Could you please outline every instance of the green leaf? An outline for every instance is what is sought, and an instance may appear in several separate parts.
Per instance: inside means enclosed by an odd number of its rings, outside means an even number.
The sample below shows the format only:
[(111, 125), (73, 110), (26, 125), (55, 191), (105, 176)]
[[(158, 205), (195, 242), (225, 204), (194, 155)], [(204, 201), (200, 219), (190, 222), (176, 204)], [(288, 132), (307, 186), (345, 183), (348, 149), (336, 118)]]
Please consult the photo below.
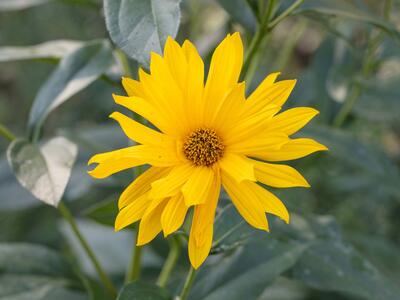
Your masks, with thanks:
[(246, 242), (250, 236), (254, 235), (257, 231), (246, 223), (246, 221), (240, 216), (235, 207), (231, 204), (227, 204), (219, 213), (215, 221), (214, 228), (214, 232), (213, 243), (211, 253), (218, 253), (228, 251), (238, 247)]
[(253, 299), (257, 299), (268, 285), (281, 274), (293, 266), (296, 262), (303, 252), (306, 246), (292, 243), (282, 243), (270, 238), (265, 232), (259, 235), (257, 240), (246, 245), (243, 249), (224, 259), (215, 264), (203, 268), (196, 281), (191, 293), (194, 300), (200, 299), (205, 300), (230, 299), (230, 300)]
[(233, 19), (242, 25), (251, 32), (255, 31), (257, 25), (257, 21), (256, 17), (253, 12), (253, 11), (246, 0), (218, 0), (219, 4), (228, 12)]
[(379, 28), (384, 31), (388, 34), (400, 41), (400, 33), (393, 24), (383, 19), (378, 15), (370, 13), (366, 10), (361, 10), (354, 4), (348, 1), (342, 0), (331, 1), (329, 0), (309, 0), (304, 2), (296, 12), (302, 14), (309, 14), (324, 15), (330, 17), (340, 17), (362, 22), (372, 25)]
[(100, 40), (87, 43), (62, 59), (56, 69), (41, 88), (38, 93), (31, 108), (28, 125), (30, 132), (36, 135), (48, 114), (57, 107), (67, 100), (72, 96), (86, 87), (93, 82), (109, 69), (113, 61), (113, 57), (111, 48), (108, 42), (104, 40)]
[(399, 289), (376, 269), (373, 265), (350, 246), (338, 241), (319, 241), (314, 244), (305, 251), (296, 265), (293, 272), (293, 276), (297, 279), (302, 281), (314, 288), (331, 291), (343, 292), (367, 299), (380, 300), (391, 300), (400, 299), (400, 293)]
[(2, 0), (0, 3), (0, 11), (8, 11), (25, 9), (31, 7), (43, 4), (51, 1), (53, 0)]
[(96, 204), (91, 206), (84, 211), (84, 215), (89, 218), (101, 224), (110, 226), (114, 226), (115, 221), (118, 211), (118, 207), (117, 203), (118, 197), (117, 195), (113, 195), (105, 200), (101, 202), (97, 202)]
[(149, 66), (150, 51), (160, 53), (168, 36), (176, 37), (180, 20), (180, 10), (179, 6), (180, 0), (130, 0), (124, 1), (104, 0), (104, 9), (107, 28), (112, 39), (124, 52), (144, 66)]
[(0, 47), (0, 62), (21, 60), (36, 59), (44, 59), (48, 58), (53, 59), (59, 59), (70, 53), (74, 51), (82, 45), (82, 41), (68, 40), (54, 40), (31, 46), (10, 46)]
[(40, 275), (54, 277), (70, 277), (72, 273), (71, 269), (66, 262), (59, 254), (54, 251), (42, 246), (32, 244), (16, 243), (0, 243), (0, 274), (21, 274)]
[(168, 291), (165, 289), (153, 284), (141, 282), (135, 282), (124, 286), (117, 298), (117, 300), (145, 300), (143, 299), (150, 300), (172, 300), (172, 298)]
[(53, 206), (57, 206), (63, 194), (71, 173), (71, 169), (77, 154), (77, 148), (75, 144), (63, 137), (57, 137), (52, 139), (40, 147), (23, 139), (16, 139), (10, 145), (7, 151), (7, 155), (8, 161), (13, 171), (19, 182), (37, 198), (46, 203)]

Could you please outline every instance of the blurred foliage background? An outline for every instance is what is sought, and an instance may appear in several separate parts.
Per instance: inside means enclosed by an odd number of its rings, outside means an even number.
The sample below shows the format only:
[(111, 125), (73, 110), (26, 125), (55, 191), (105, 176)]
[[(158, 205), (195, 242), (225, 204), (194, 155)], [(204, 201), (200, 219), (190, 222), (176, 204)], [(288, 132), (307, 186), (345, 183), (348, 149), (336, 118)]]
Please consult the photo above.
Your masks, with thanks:
[[(348, 0), (295, 1), (277, 0), (274, 16), (279, 17), (292, 5), (297, 5), (287, 17), (280, 19), (263, 40), (253, 72), (249, 93), (269, 72), (282, 71), (281, 78), (298, 78), (298, 83), (286, 106), (313, 106), (322, 112), (301, 134), (315, 138), (330, 148), (328, 153), (313, 155), (295, 164), (310, 182), (312, 189), (288, 189), (275, 191), (292, 212), (291, 225), (286, 225), (270, 216), (271, 234), (258, 233), (244, 224), (224, 196), (215, 227), (213, 254), (199, 273), (189, 299), (300, 299), (400, 299), (400, 1)], [(111, 93), (123, 94), (119, 78), (125, 73), (121, 54), (110, 38), (106, 26), (102, 1), (92, 0), (0, 0), (0, 122), (18, 137), (39, 137), (40, 145), (59, 135), (77, 146), (78, 152), (65, 192), (59, 195), (77, 219), (79, 227), (117, 286), (123, 286), (123, 277), (130, 260), (134, 238), (133, 230), (114, 233), (113, 224), (117, 209), (118, 195), (131, 179), (129, 172), (101, 181), (93, 181), (87, 174), (86, 162), (92, 154), (126, 146), (128, 142), (108, 116), (115, 108)], [(19, 183), (12, 171), (25, 183), (36, 176), (30, 169), (15, 167), (21, 161), (7, 162), (8, 139), (0, 140), (0, 299), (110, 299), (98, 282), (93, 268), (71, 230), (55, 208), (42, 203)], [(241, 31), (247, 50), (259, 29), (262, 12), (271, 0), (183, 0), (180, 4), (180, 22), (177, 40), (189, 39), (195, 43), (207, 64), (216, 45), (228, 32)], [(152, 286), (168, 253), (168, 243), (160, 237), (144, 249), (142, 277), (142, 291), (153, 290), (155, 299), (168, 299), (167, 290), (158, 290)], [(189, 264), (184, 250), (167, 288), (172, 296), (182, 285)], [(136, 77), (138, 62), (130, 58), (131, 76)], [(68, 62), (75, 54), (75, 73), (68, 73)], [(106, 1), (130, 6), (138, 1)], [(90, 60), (91, 64), (84, 75), (78, 73)], [(55, 98), (62, 104), (50, 113)], [(68, 91), (54, 88), (59, 85), (64, 87), (73, 81)], [(63, 151), (53, 147), (56, 155), (65, 157)], [(118, 299), (140, 299), (121, 294)], [(33, 158), (31, 168), (41, 168)], [(46, 46), (32, 47), (50, 41)], [(10, 161), (14, 151), (8, 150)], [(165, 0), (166, 5), (177, 1)]]

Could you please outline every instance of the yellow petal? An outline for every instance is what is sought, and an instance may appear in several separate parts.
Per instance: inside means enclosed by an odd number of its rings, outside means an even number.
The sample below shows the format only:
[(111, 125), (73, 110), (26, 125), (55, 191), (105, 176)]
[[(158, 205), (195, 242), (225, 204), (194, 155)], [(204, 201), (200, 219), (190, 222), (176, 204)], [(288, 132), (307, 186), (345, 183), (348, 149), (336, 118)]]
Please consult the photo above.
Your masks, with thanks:
[(296, 132), (302, 128), (315, 116), (320, 112), (312, 108), (308, 107), (297, 107), (285, 111), (275, 116), (270, 120), (270, 124), (268, 127), (269, 132), (274, 130), (283, 132), (290, 135)]
[(175, 80), (182, 91), (186, 85), (187, 71), (188, 67), (186, 57), (184, 52), (178, 43), (169, 36), (165, 44), (164, 51), (164, 59), (168, 66), (172, 76)]
[(281, 188), (294, 187), (308, 187), (310, 186), (306, 180), (298, 171), (291, 167), (286, 165), (272, 164), (267, 163), (253, 160), (255, 171), (255, 175), (258, 181), (270, 186), (275, 187)]
[(175, 167), (170, 171), (168, 175), (152, 183), (152, 187), (150, 193), (150, 198), (161, 198), (170, 197), (175, 195), (179, 192), (181, 188), (188, 179), (191, 173), (193, 172), (194, 168), (191, 163), (186, 163)]
[(127, 226), (141, 219), (151, 201), (146, 193), (138, 197), (128, 205), (121, 210), (118, 214), (115, 221), (115, 230), (118, 231)]
[(242, 142), (250, 138), (252, 138), (258, 135), (266, 132), (267, 127), (270, 123), (271, 118), (280, 110), (280, 107), (273, 105), (267, 105), (258, 111), (258, 112), (246, 117), (241, 116), (236, 122), (236, 126), (232, 128), (226, 133), (224, 135), (224, 144), (228, 145), (239, 142)]
[(255, 193), (246, 185), (246, 181), (239, 183), (226, 173), (226, 172), (222, 171), (222, 183), (225, 189), (232, 201), (235, 206), (244, 219), (251, 225), (256, 228), (268, 231), (269, 229), (264, 207)]
[(163, 231), (165, 237), (179, 229), (182, 225), (184, 221), (188, 208), (185, 204), (184, 200), (183, 195), (179, 193), (169, 199), (167, 203), (161, 216), (161, 222)]
[(128, 96), (134, 96), (141, 97), (143, 94), (139, 81), (126, 77), (122, 77), (122, 84)]
[(289, 214), (285, 206), (280, 199), (264, 188), (259, 185), (255, 183), (250, 182), (246, 182), (243, 184), (247, 187), (243, 188), (256, 196), (264, 208), (265, 212), (273, 214), (277, 216), (283, 220), (287, 223), (289, 223)]
[(263, 153), (272, 150), (278, 151), (282, 146), (288, 142), (288, 137), (286, 134), (278, 132), (268, 132), (262, 135), (255, 136), (230, 145), (227, 147), (227, 151), (235, 153), (238, 153), (246, 155), (251, 156), (255, 155), (259, 153)]
[(88, 165), (95, 163), (99, 164), (95, 168), (88, 172), (92, 177), (97, 178), (104, 178), (123, 170), (144, 164), (146, 163), (141, 159), (140, 155), (140, 151), (138, 151), (137, 146), (132, 146), (134, 147), (130, 147), (109, 152), (99, 154), (95, 155), (89, 160)]
[(270, 88), (274, 83), (277, 78), (280, 74), (280, 72), (276, 72), (268, 75), (261, 83), (252, 93), (248, 98), (247, 101), (252, 102), (257, 102), (261, 101), (267, 97)]
[(214, 128), (224, 136), (229, 136), (230, 130), (238, 126), (238, 120), (245, 102), (245, 85), (243, 81), (242, 83), (236, 84), (231, 91), (226, 97), (223, 101), (222, 105), (215, 118), (212, 122), (212, 127)]
[(281, 148), (277, 150), (271, 149), (264, 153), (258, 153), (253, 156), (267, 161), (283, 161), (297, 159), (318, 151), (323, 151), (328, 150), (328, 148), (312, 139), (306, 138), (299, 138), (297, 139), (292, 139), (281, 147)]
[(202, 122), (203, 108), (202, 102), (203, 98), (204, 82), (204, 64), (201, 58), (194, 45), (190, 41), (186, 40), (183, 44), (182, 48), (185, 54), (188, 64), (187, 76), (186, 81), (186, 89), (184, 89), (184, 99), (186, 99), (183, 104), (188, 117), (188, 122), (189, 130), (194, 130), (198, 128)]
[(114, 112), (109, 117), (117, 121), (120, 125), (125, 134), (131, 139), (141, 144), (148, 144), (162, 147), (163, 146), (170, 147), (174, 147), (174, 140), (166, 135), (149, 128), (118, 112)]
[(246, 114), (250, 115), (256, 113), (265, 107), (272, 104), (281, 107), (286, 101), (290, 95), (296, 83), (296, 80), (284, 80), (275, 83), (267, 88), (257, 97), (250, 97), (246, 102)]
[(138, 246), (146, 244), (153, 240), (162, 229), (161, 224), (161, 215), (167, 203), (168, 199), (154, 199), (148, 207), (145, 212), (140, 222), (137, 243)]
[(229, 153), (225, 153), (223, 157), (219, 162), (220, 168), (232, 177), (238, 183), (244, 180), (249, 180), (254, 181), (256, 180), (254, 172), (254, 166), (251, 160), (243, 156), (235, 154)]
[(172, 148), (164, 148), (146, 145), (138, 145), (109, 152), (98, 154), (94, 156), (89, 160), (88, 164), (96, 163), (98, 164), (93, 170), (88, 172), (92, 176), (96, 178), (105, 178), (115, 173), (126, 169), (145, 164), (161, 167), (166, 167), (175, 165), (181, 163), (181, 160), (177, 157), (176, 149)]
[(210, 167), (197, 166), (192, 168), (193, 169), (186, 183), (183, 185), (181, 190), (184, 197), (185, 202), (186, 206), (190, 206), (204, 203), (209, 195), (212, 184), (214, 180), (214, 170)]
[(211, 60), (210, 67), (206, 84), (204, 97), (205, 105), (204, 117), (206, 121), (214, 119), (214, 117), (226, 95), (238, 81), (243, 63), (243, 45), (239, 33), (234, 33), (232, 36), (228, 35), (218, 46), (214, 52)]
[(204, 204), (196, 205), (194, 211), (190, 233), (189, 240), (188, 249), (190, 261), (193, 267), (196, 269), (204, 262), (210, 252), (213, 236), (213, 227), (215, 212), (217, 205), (220, 192), (221, 180), (218, 172), (214, 178), (213, 183), (207, 200)]
[(169, 133), (169, 128), (170, 126), (166, 120), (164, 114), (158, 114), (158, 109), (154, 105), (147, 101), (141, 98), (137, 97), (129, 97), (121, 96), (113, 94), (113, 96), (115, 103), (124, 107), (138, 114), (150, 122), (155, 126), (165, 133)]
[(119, 199), (118, 204), (119, 210), (128, 205), (141, 195), (147, 192), (151, 189), (151, 183), (161, 178), (162, 177), (166, 176), (171, 169), (169, 168), (165, 168), (151, 167), (144, 172), (138, 177), (124, 190)]

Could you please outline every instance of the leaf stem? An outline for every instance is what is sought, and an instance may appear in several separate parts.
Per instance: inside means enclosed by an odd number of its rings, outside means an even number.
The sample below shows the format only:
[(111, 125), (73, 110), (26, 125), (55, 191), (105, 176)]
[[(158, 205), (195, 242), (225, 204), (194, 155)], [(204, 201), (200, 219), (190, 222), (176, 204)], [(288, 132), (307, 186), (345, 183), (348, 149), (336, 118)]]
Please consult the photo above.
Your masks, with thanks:
[(179, 300), (186, 300), (189, 294), (191, 288), (194, 282), (194, 281), (196, 274), (196, 270), (191, 266), (189, 271), (185, 282), (180, 296), (179, 295)]
[(69, 224), (73, 232), (78, 239), (82, 247), (88, 256), (94, 267), (100, 279), (106, 288), (113, 297), (116, 297), (117, 291), (114, 285), (104, 271), (94, 253), (85, 239), (81, 233), (71, 213), (64, 203), (60, 201), (58, 208), (61, 214), (64, 218)]
[(304, 2), (304, 0), (298, 0), (295, 2), (289, 7), (281, 14), (279, 16), (269, 23), (268, 28), (268, 29), (272, 29), (274, 27), (284, 19), (288, 16)]
[(137, 238), (139, 230), (139, 224), (137, 224), (136, 235), (132, 252), (132, 257), (131, 262), (126, 274), (125, 279), (125, 283), (128, 283), (139, 279), (141, 271), (140, 266), (141, 259), (142, 255), (142, 246), (137, 246)]
[(12, 141), (17, 137), (5, 126), (6, 125), (0, 124), (0, 135), (7, 139), (7, 140), (11, 142)]
[(258, 59), (256, 59), (257, 53), (262, 43), (266, 37), (268, 32), (269, 32), (268, 27), (268, 23), (273, 13), (274, 8), (276, 0), (270, 0), (266, 9), (258, 25), (258, 27), (254, 36), (252, 39), (247, 52), (245, 58), (243, 66), (243, 76), (244, 80), (249, 87), (254, 75), (255, 70), (256, 69), (252, 67), (257, 63)]
[[(362, 84), (357, 80), (354, 84), (348, 97), (346, 98), (344, 103), (335, 118), (333, 122), (334, 127), (338, 127), (342, 126), (345, 121), (362, 94)], [(366, 53), (363, 60), (361, 74), (362, 77), (366, 77), (370, 74), (371, 70), (371, 66), (374, 59), (374, 55), (376, 50), (379, 46), (385, 34), (381, 31), (380, 33), (370, 40)], [(388, 0), (384, 2), (383, 14), (385, 19), (389, 19), (392, 6), (392, 0)]]
[(157, 280), (157, 284), (161, 287), (165, 287), (168, 282), (169, 277), (175, 266), (178, 260), (181, 253), (181, 243), (179, 239), (179, 236), (175, 235), (168, 240), (169, 242), (170, 250), (167, 258), (164, 264), (160, 274)]
[(132, 77), (132, 74), (128, 59), (127, 58), (125, 54), (121, 49), (117, 48), (116, 51), (116, 55), (118, 56), (118, 60), (119, 59), (123, 69), (124, 76)]

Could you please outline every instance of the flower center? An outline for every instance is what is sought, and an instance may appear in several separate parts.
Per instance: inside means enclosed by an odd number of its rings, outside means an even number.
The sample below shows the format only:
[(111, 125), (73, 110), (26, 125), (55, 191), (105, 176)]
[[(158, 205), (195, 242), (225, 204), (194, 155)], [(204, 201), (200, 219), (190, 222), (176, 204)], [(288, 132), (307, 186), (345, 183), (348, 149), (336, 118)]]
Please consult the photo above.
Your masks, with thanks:
[(186, 157), (193, 162), (196, 166), (210, 166), (216, 162), (222, 157), (224, 150), (224, 146), (220, 138), (214, 130), (206, 128), (201, 128), (194, 131), (188, 136), (186, 141), (183, 146), (183, 151)]

